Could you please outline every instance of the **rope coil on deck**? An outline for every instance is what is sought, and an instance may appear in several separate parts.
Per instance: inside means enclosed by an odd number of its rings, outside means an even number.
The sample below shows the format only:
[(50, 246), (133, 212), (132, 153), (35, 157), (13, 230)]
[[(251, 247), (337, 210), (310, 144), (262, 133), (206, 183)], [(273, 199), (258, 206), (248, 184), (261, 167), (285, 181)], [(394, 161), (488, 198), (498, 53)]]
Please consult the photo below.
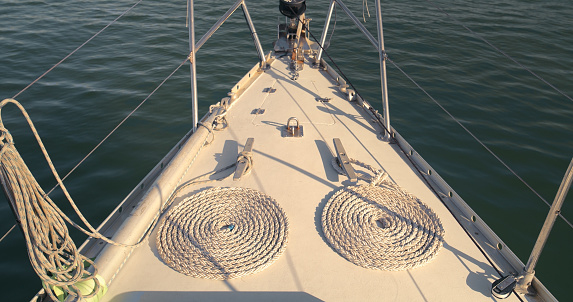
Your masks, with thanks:
[[(369, 179), (373, 179), (371, 185), (348, 186), (335, 193), (327, 202), (322, 213), (322, 226), (325, 236), (332, 247), (342, 256), (352, 263), (366, 268), (393, 271), (407, 270), (424, 265), (435, 257), (443, 244), (443, 237), (445, 233), (440, 220), (434, 212), (417, 198), (406, 192), (396, 184), (381, 178), (385, 173), (379, 171)], [(368, 168), (371, 172), (376, 170)]]
[(256, 190), (245, 188), (226, 188), (215, 187), (200, 192), (184, 200), (167, 213), (159, 228), (156, 240), (159, 254), (165, 263), (175, 270), (186, 275), (206, 279), (224, 280), (236, 278), (256, 273), (271, 265), (284, 251), (287, 245), (288, 223), (286, 215), (274, 199)]

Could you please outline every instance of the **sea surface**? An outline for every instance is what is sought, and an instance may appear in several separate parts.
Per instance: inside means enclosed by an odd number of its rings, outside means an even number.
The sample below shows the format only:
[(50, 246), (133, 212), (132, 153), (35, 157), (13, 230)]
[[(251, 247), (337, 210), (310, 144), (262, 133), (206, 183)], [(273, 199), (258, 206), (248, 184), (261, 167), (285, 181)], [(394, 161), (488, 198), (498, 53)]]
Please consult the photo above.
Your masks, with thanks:
[[(573, 96), (573, 5), (567, 0), (465, 0), (404, 0), (382, 2), (386, 48), (388, 56), (544, 198), (551, 203), (573, 154), (573, 101), (562, 95), (496, 51), (432, 5), (436, 4), (458, 20), (569, 96)], [(35, 124), (58, 171), (64, 176), (186, 59), (188, 52), (185, 1), (143, 1), (35, 84), (18, 95)], [(391, 123), (525, 263), (549, 208), (396, 68), (387, 64)], [(181, 137), (188, 132), (192, 124), (189, 69), (186, 63), (160, 88), (64, 182), (81, 210), (92, 224), (98, 225)], [(50, 0), (3, 0), (0, 7), (0, 99), (12, 97), (135, 3), (127, 0), (60, 1)], [(240, 9), (197, 53), (200, 117), (227, 93), (236, 81), (257, 62), (257, 55)], [(358, 90), (369, 102), (381, 108), (377, 52), (339, 9), (328, 52)], [(42, 285), (29, 263), (24, 238), (17, 228), (0, 245), (0, 301), (28, 301)], [(560, 301), (571, 301), (571, 272), (573, 268), (573, 229), (558, 218), (535, 273)], [(48, 191), (56, 184), (25, 121), (15, 106), (7, 106), (2, 112), (2, 121), (14, 137), (16, 146), (44, 189)], [(271, 49), (280, 15), (277, 1), (249, 1), (248, 5), (264, 50)], [(197, 37), (201, 36), (234, 1), (228, 0), (197, 1), (195, 5)], [(328, 0), (308, 0), (307, 16), (312, 18), (311, 31), (318, 38), (322, 32)], [(14, 224), (14, 217), (3, 197), (0, 201), (0, 237)], [(365, 13), (365, 25), (375, 36), (374, 0), (367, 2), (372, 18)], [(59, 189), (49, 195), (75, 219)], [(573, 192), (564, 203), (562, 214), (573, 221)], [(353, 0), (346, 3), (361, 20), (364, 1)], [(71, 231), (78, 246), (86, 237), (76, 231)]]

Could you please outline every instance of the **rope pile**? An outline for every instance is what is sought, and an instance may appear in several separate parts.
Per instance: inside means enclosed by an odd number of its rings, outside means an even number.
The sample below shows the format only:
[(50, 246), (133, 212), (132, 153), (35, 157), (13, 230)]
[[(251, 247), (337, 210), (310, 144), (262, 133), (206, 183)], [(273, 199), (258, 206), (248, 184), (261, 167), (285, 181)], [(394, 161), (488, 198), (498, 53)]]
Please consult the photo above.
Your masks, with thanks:
[[(41, 279), (44, 288), (54, 301), (58, 301), (56, 295), (60, 296), (70, 294), (74, 296), (79, 300), (102, 295), (106, 290), (105, 286), (97, 276), (97, 270), (91, 260), (80, 254), (70, 236), (63, 217), (67, 218), (50, 198), (46, 194), (36, 181), (16, 149), (11, 135), (4, 127), (0, 119), (0, 178), (19, 222), (24, 235), (31, 265)], [(20, 104), (12, 100), (0, 102), (0, 108), (10, 101), (22, 109)], [(87, 271), (87, 266), (92, 266), (94, 270), (93, 274)], [(85, 287), (87, 283), (89, 288), (86, 293)]]
[(156, 241), (159, 253), (164, 262), (173, 269), (186, 275), (206, 279), (224, 280), (236, 278), (256, 273), (271, 265), (284, 251), (287, 245), (288, 225), (287, 217), (276, 201), (264, 194), (255, 190), (246, 188), (223, 188), (217, 187), (202, 191), (184, 200), (167, 213), (159, 228)]
[[(6, 99), (0, 102), (0, 110), (8, 104), (13, 104), (18, 107), (28, 123), (60, 188), (76, 213), (87, 229), (72, 221), (48, 196), (50, 192), (45, 193), (35, 179), (16, 149), (11, 134), (4, 126), (0, 115), (0, 179), (25, 237), (29, 256), (32, 266), (42, 280), (43, 287), (53, 301), (63, 300), (68, 295), (74, 296), (74, 300), (82, 300), (90, 298), (97, 299), (105, 294), (107, 287), (104, 280), (97, 273), (97, 269), (91, 260), (80, 254), (76, 246), (70, 236), (65, 221), (87, 235), (114, 245), (135, 248), (143, 244), (153, 229), (157, 219), (153, 221), (147, 231), (136, 244), (125, 244), (113, 241), (101, 234), (88, 222), (72, 199), (56, 170), (46, 150), (34, 125), (26, 111), (20, 103), (13, 99)], [(249, 169), (253, 168), (251, 158), (246, 158), (249, 164)], [(222, 118), (223, 128), (217, 130), (223, 129), (229, 124)]]
[(444, 230), (437, 215), (417, 198), (407, 193), (397, 185), (388, 181), (381, 180), (382, 171), (378, 171), (374, 176), (370, 177), (375, 184), (352, 186), (345, 187), (334, 194), (325, 205), (322, 214), (322, 226), (325, 236), (332, 247), (343, 257), (355, 264), (366, 268), (393, 271), (407, 270), (424, 265), (435, 257), (443, 244)]

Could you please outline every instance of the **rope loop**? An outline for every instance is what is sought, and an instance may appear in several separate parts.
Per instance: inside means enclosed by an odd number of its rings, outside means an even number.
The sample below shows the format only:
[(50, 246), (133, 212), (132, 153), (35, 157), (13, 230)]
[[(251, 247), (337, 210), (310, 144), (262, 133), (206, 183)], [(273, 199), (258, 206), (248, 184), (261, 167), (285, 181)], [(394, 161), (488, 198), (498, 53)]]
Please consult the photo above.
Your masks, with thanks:
[(243, 151), (241, 152), (240, 152), (237, 158), (237, 163), (244, 162), (247, 164), (247, 167), (244, 173), (244, 175), (247, 175), (251, 173), (254, 163), (253, 159), (253, 155), (252, 151)]
[[(385, 182), (388, 178), (388, 174), (383, 171), (384, 170), (374, 168), (373, 166), (367, 164), (352, 158), (351, 157), (350, 163), (364, 168), (372, 173), (372, 175), (359, 171), (356, 171), (357, 177), (362, 180), (367, 182), (371, 186), (377, 186)], [(333, 157), (331, 163), (333, 167), (338, 173), (342, 175), (346, 175), (346, 174), (339, 162), (338, 157)]]
[(227, 119), (225, 115), (220, 115), (216, 117), (213, 124), (213, 130), (218, 131), (220, 131), (224, 130), (229, 127), (229, 125)]
[(0, 159), (6, 151), (10, 146), (14, 146), (14, 143), (13, 138), (9, 131), (2, 125), (0, 125), (0, 133), (1, 131), (0, 138)]
[(209, 112), (212, 113), (216, 111), (214, 110), (221, 110), (217, 115), (213, 123), (213, 130), (217, 131), (221, 131), (226, 129), (229, 126), (228, 121), (226, 118), (227, 110), (229, 106), (228, 101), (229, 100), (225, 99), (220, 102), (216, 104), (209, 107)]

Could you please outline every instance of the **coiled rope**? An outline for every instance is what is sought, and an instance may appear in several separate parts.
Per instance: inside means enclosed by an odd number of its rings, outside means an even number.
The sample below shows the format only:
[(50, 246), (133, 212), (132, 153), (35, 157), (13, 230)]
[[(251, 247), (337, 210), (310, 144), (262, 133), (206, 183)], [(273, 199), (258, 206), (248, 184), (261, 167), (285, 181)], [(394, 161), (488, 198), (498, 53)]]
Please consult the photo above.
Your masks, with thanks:
[[(440, 220), (434, 212), (417, 198), (406, 192), (396, 184), (387, 179), (387, 174), (361, 162), (351, 159), (352, 163), (357, 164), (373, 172), (373, 176), (369, 176), (359, 173), (359, 179), (369, 181), (369, 185), (349, 186), (344, 188), (335, 193), (327, 202), (322, 213), (322, 226), (325, 236), (332, 247), (342, 256), (352, 263), (366, 268), (393, 271), (397, 271), (415, 268), (424, 265), (435, 257), (443, 244), (443, 237), (445, 233)], [(333, 161), (333, 166), (342, 174), (337, 162)]]
[(184, 200), (167, 214), (160, 226), (156, 240), (159, 254), (165, 263), (175, 270), (186, 275), (200, 278), (220, 280), (232, 279), (256, 273), (271, 265), (286, 249), (289, 224), (285, 213), (274, 199), (256, 190), (245, 188), (225, 188), (215, 187), (198, 193)]
[[(58, 184), (76, 213), (87, 227), (89, 231), (74, 222), (64, 213), (57, 206), (49, 197), (43, 190), (36, 181), (16, 149), (11, 134), (4, 126), (0, 115), (0, 178), (24, 233), (32, 266), (42, 280), (44, 288), (54, 301), (58, 299), (53, 292), (72, 294), (79, 300), (102, 295), (106, 290), (105, 283), (97, 274), (97, 270), (92, 261), (80, 254), (70, 237), (64, 220), (89, 236), (115, 245), (133, 248), (137, 247), (144, 243), (162, 211), (173, 201), (174, 194), (171, 194), (164, 206), (156, 216), (147, 231), (136, 244), (129, 245), (113, 241), (98, 232), (85, 218), (75, 204), (58, 174), (44, 146), (34, 125), (26, 111), (20, 103), (13, 99), (5, 99), (0, 104), (0, 110), (7, 104), (12, 103), (18, 107), (28, 123)], [(224, 124), (222, 130), (228, 126), (223, 113), (217, 116), (219, 122)], [(93, 290), (87, 296), (85, 292), (86, 282)], [(93, 267), (94, 273), (88, 273), (85, 265)], [(250, 170), (252, 167), (252, 159), (247, 158)], [(182, 63), (168, 78), (184, 64)], [(149, 97), (148, 96), (138, 107), (142, 105)], [(100, 145), (102, 141), (90, 154)]]
[[(97, 270), (92, 261), (79, 253), (69, 234), (64, 220), (70, 220), (45, 193), (36, 181), (16, 149), (11, 135), (4, 126), (0, 117), (0, 178), (19, 222), (24, 235), (31, 264), (35, 271), (42, 280), (44, 288), (51, 298), (58, 301), (54, 292), (57, 287), (80, 300), (98, 295), (103, 286), (97, 278)], [(44, 153), (53, 172), (57, 174), (34, 127), (25, 110), (16, 100), (7, 99), (0, 102), (0, 111), (7, 103), (13, 103), (21, 110), (33, 131)], [(91, 292), (85, 293), (77, 286), (91, 281)], [(86, 265), (93, 266), (93, 273), (88, 272)], [(63, 191), (68, 196), (64, 186)]]

